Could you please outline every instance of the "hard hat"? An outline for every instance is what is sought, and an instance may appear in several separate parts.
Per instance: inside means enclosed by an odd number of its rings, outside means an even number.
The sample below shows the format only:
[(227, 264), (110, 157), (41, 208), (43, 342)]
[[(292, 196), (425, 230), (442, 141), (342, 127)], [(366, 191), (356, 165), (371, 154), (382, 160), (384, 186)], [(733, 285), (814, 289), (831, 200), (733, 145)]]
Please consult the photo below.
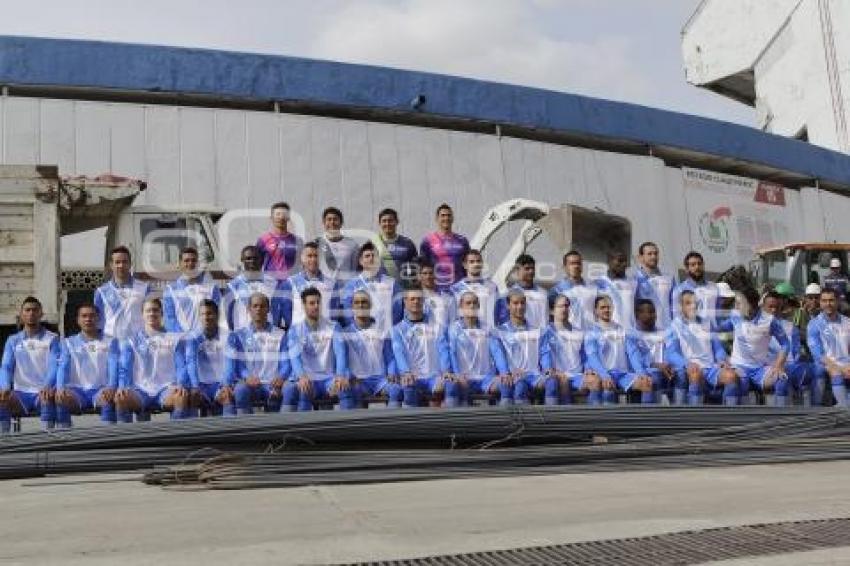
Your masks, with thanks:
[(805, 289), (805, 295), (821, 295), (821, 286), (816, 283), (810, 283)]
[(724, 282), (717, 283), (717, 288), (719, 297), (724, 298), (734, 298), (735, 294), (728, 283)]
[(795, 295), (795, 290), (791, 284), (787, 282), (781, 282), (774, 288), (775, 292), (786, 297), (790, 297)]
[(840, 268), (841, 266), (841, 262), (839, 258), (832, 258), (830, 261), (830, 267), (833, 268)]

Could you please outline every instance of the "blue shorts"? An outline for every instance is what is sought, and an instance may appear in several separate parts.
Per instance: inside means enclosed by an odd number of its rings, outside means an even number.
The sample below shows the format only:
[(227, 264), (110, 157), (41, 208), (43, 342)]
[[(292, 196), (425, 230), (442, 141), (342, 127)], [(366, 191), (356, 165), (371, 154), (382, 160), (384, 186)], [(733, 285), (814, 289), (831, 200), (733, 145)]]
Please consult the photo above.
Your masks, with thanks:
[(220, 383), (204, 383), (202, 382), (198, 384), (198, 389), (200, 392), (204, 403), (211, 405), (215, 404), (215, 399), (218, 392), (221, 387)]
[(375, 396), (383, 394), (389, 382), (386, 376), (370, 376), (361, 378), (357, 377), (355, 379), (361, 393), (368, 396)]
[(72, 393), (76, 398), (79, 412), (85, 412), (95, 408), (98, 395), (103, 388), (84, 389), (79, 387), (69, 387), (65, 388)]
[(25, 415), (29, 415), (40, 411), (41, 405), (39, 397), (39, 393), (16, 391), (12, 391), (13, 398), (17, 398)]
[(639, 375), (640, 374), (618, 370), (611, 370), (609, 373), (619, 389), (623, 391), (628, 392)]
[(720, 367), (715, 365), (706, 368), (702, 368), (702, 375), (704, 382), (711, 386), (715, 388), (719, 386), (719, 376), (721, 369)]
[(495, 383), (496, 378), (496, 374), (488, 374), (488, 375), (477, 377), (469, 377), (467, 381), (469, 388), (469, 392), (472, 394), (485, 394), (489, 395), (498, 391), (498, 384)]
[(164, 401), (170, 389), (177, 384), (172, 384), (163, 388), (153, 395), (138, 388), (134, 387), (130, 389), (137, 398), (141, 413), (150, 412), (156, 409), (162, 410)]
[(754, 367), (748, 366), (735, 366), (735, 369), (742, 380), (746, 380), (747, 383), (753, 385), (760, 390), (764, 389), (763, 381), (770, 370), (771, 366)]

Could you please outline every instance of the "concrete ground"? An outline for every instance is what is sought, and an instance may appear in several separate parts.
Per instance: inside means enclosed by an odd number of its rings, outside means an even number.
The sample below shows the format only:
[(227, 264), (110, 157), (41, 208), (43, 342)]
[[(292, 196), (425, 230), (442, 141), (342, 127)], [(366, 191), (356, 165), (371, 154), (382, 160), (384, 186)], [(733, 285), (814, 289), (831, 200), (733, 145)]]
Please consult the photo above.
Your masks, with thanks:
[[(850, 462), (724, 468), (701, 470), (608, 473), (242, 491), (170, 491), (133, 481), (135, 476), (110, 475), (0, 482), (0, 563), (19, 564), (149, 564), (307, 564), (396, 558), (638, 536), (693, 529), (804, 519), (850, 517)], [(850, 564), (850, 540), (847, 548), (733, 561), (725, 564)]]

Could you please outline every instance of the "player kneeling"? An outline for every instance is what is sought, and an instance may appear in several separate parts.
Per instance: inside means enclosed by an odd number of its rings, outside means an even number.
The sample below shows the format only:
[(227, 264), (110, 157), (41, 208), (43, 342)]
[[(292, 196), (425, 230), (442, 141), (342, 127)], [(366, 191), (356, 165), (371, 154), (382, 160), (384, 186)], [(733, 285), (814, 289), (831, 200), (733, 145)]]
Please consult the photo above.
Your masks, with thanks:
[(72, 423), (71, 415), (85, 412), (94, 408), (99, 408), (102, 423), (115, 423), (117, 419), (114, 401), (118, 380), (119, 345), (117, 340), (104, 336), (99, 329), (99, 316), (94, 304), (84, 303), (77, 308), (77, 323), (81, 330), (78, 334), (62, 340), (57, 368), (56, 389), (56, 413), (57, 425), (61, 428), (70, 428)]

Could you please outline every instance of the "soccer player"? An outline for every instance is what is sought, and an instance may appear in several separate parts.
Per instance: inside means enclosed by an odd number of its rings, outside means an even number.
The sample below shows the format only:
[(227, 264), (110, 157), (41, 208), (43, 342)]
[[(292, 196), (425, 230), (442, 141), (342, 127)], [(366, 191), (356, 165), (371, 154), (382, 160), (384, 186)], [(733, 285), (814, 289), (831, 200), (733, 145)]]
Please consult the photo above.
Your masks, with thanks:
[(835, 289), (825, 288), (821, 290), (820, 301), (821, 313), (808, 324), (808, 345), (814, 361), (814, 374), (812, 403), (819, 406), (823, 404), (823, 389), (828, 378), (830, 382), (833, 396), (837, 405), (846, 407), (849, 403), (847, 392), (847, 382), (850, 378), (850, 353), (848, 349), (850, 338), (850, 318), (838, 313), (839, 298)]
[(338, 282), (333, 278), (322, 273), (319, 258), (320, 254), (319, 245), (314, 242), (305, 243), (301, 253), (302, 271), (288, 278), (281, 286), (283, 310), (283, 319), (287, 329), (304, 320), (303, 305), (300, 294), (309, 287), (319, 290), (321, 298), (321, 311), (322, 317), (329, 320), (337, 318), (341, 313), (338, 305), (340, 290)]
[[(744, 400), (751, 388), (756, 388), (765, 393), (772, 390), (774, 397), (772, 405), (787, 406), (789, 385), (785, 369), (785, 364), (789, 350), (789, 341), (778, 319), (760, 309), (758, 292), (751, 287), (741, 292), (737, 301), (737, 308), (729, 317), (727, 324), (733, 331), (733, 345), (729, 363), (738, 371), (739, 381), (739, 397)], [(770, 348), (771, 337), (780, 344), (779, 354), (772, 357)]]
[(675, 395), (676, 404), (681, 404), (687, 396), (688, 405), (702, 405), (706, 383), (715, 390), (722, 390), (723, 403), (727, 405), (737, 405), (739, 399), (738, 374), (727, 362), (727, 354), (719, 340), (713, 335), (710, 323), (698, 315), (697, 299), (694, 292), (686, 289), (679, 294), (678, 314), (673, 321), (665, 345), (665, 356), (677, 372)]
[(347, 368), (353, 383), (356, 403), (360, 406), (367, 395), (382, 395), (387, 397), (387, 406), (391, 408), (400, 408), (402, 401), (402, 389), (397, 379), (390, 335), (381, 332), (372, 316), (371, 299), (369, 293), (362, 289), (355, 292), (352, 298), (352, 314), (353, 320), (343, 331), (343, 338), (345, 343)]
[(681, 296), (684, 291), (690, 291), (695, 294), (699, 316), (711, 325), (715, 325), (715, 312), (719, 294), (716, 284), (707, 280), (705, 276), (705, 266), (703, 256), (694, 250), (685, 255), (684, 264), (688, 277), (674, 288), (671, 299), (675, 315), (681, 314), (677, 311), (681, 304)]
[[(663, 391), (669, 394), (675, 388), (676, 378), (676, 372), (672, 365), (666, 360), (664, 348), (666, 339), (666, 332), (657, 327), (655, 305), (650, 299), (638, 299), (635, 308), (636, 327), (627, 333), (626, 342), (626, 349), (630, 367), (632, 372), (640, 376), (648, 376), (651, 380), (652, 388), (656, 391)], [(643, 383), (637, 383), (635, 388), (641, 392), (642, 402), (648, 402), (650, 392), (647, 381), (642, 379)]]
[(269, 273), (263, 273), (259, 249), (254, 245), (248, 245), (241, 250), (240, 257), (242, 265), (242, 271), (228, 283), (228, 292), (222, 298), (227, 326), (230, 331), (235, 331), (249, 326), (251, 322), (249, 307), (250, 295), (259, 292), (265, 295), (270, 301), (269, 322), (276, 327), (281, 327), (283, 316), (284, 294), (282, 287), (283, 283)]
[(426, 234), (420, 245), (420, 255), (435, 267), (437, 288), (443, 291), (448, 290), (453, 284), (463, 278), (465, 274), (462, 262), (463, 257), (470, 248), (469, 243), (466, 237), (452, 231), (454, 217), (452, 208), (448, 204), (444, 203), (438, 206), (436, 213), (437, 230)]
[(322, 271), (330, 280), (339, 281), (343, 284), (356, 275), (357, 271), (357, 257), (359, 246), (354, 239), (343, 235), (341, 231), (344, 222), (342, 211), (335, 207), (327, 207), (322, 214), (322, 221), (325, 233), (316, 239)]
[(610, 298), (600, 294), (595, 300), (595, 314), (596, 324), (586, 332), (585, 347), (587, 358), (587, 366), (600, 378), (602, 391), (602, 404), (615, 404), (617, 387), (627, 392), (633, 388), (642, 391), (642, 401), (647, 402), (646, 390), (652, 393), (652, 383), (647, 376), (640, 376), (630, 371), (626, 350), (626, 330), (613, 320), (613, 304)]
[(496, 325), (496, 310), (499, 299), (498, 287), (492, 280), (483, 278), (484, 261), (481, 252), (475, 249), (471, 249), (464, 255), (463, 264), (466, 274), (464, 278), (451, 286), (451, 292), (454, 296), (457, 305), (459, 306), (461, 295), (467, 291), (473, 291), (478, 298), (479, 303), (482, 307), (480, 315), (483, 326), (488, 329), (493, 329)]
[(560, 400), (559, 382), (556, 376), (543, 374), (540, 369), (540, 354), (543, 329), (535, 328), (528, 324), (526, 317), (527, 298), (521, 289), (511, 289), (506, 298), (509, 320), (499, 326), (496, 335), (503, 350), (506, 368), (501, 379), (501, 395), (503, 400), (507, 397), (505, 388), (513, 386), (513, 400), (515, 404), (527, 404), (530, 398), (542, 393), (545, 405), (557, 405)]
[[(536, 263), (533, 257), (527, 254), (522, 254), (515, 260), (514, 275), (515, 280), (510, 290), (519, 290), (526, 296), (526, 321), (530, 328), (543, 329), (549, 324), (549, 297), (547, 292), (535, 283)], [(509, 319), (506, 297), (499, 300), (497, 307), (497, 323), (502, 324)]]
[(11, 417), (13, 413), (30, 414), (36, 410), (40, 413), (42, 429), (47, 430), (54, 428), (56, 418), (55, 403), (55, 389), (56, 363), (60, 349), (58, 336), (42, 326), (41, 321), (43, 313), (40, 301), (36, 297), (28, 296), (23, 301), (20, 311), (20, 319), (23, 329), (6, 340), (0, 367), (0, 433), (8, 433), (11, 429)]
[(627, 330), (633, 329), (635, 324), (634, 316), (635, 308), (636, 283), (634, 279), (627, 277), (626, 272), (628, 265), (628, 255), (622, 251), (613, 251), (608, 253), (608, 273), (595, 281), (599, 294), (608, 296), (611, 300), (613, 305), (613, 321)]
[(384, 272), (395, 279), (400, 280), (405, 266), (414, 262), (418, 255), (416, 246), (413, 241), (397, 232), (399, 221), (397, 211), (391, 208), (385, 208), (379, 212), (378, 217), (380, 232), (373, 240), (377, 250)]
[(115, 395), (116, 412), (119, 422), (127, 423), (132, 422), (132, 414), (136, 414), (137, 421), (149, 421), (151, 411), (158, 407), (171, 412), (171, 419), (180, 419), (190, 417), (190, 387), (185, 370), (185, 353), (182, 348), (180, 333), (166, 331), (163, 325), (163, 306), (159, 298), (148, 298), (143, 305), (144, 328), (135, 335), (123, 341), (120, 345), (118, 388)]
[(287, 334), (287, 349), (291, 367), (291, 375), (283, 387), (283, 396), (282, 411), (312, 411), (314, 401), (330, 397), (338, 399), (340, 410), (355, 409), (355, 397), (354, 384), (349, 375), (346, 365), (346, 355), (345, 344), (338, 324), (322, 316), (322, 299), (320, 291), (314, 287), (310, 287), (301, 292), (301, 300), (303, 304), (304, 319), (291, 327)]
[(299, 237), (288, 231), (288, 226), (290, 214), (290, 206), (285, 202), (277, 202), (271, 206), (271, 220), (272, 226), (270, 230), (259, 237), (256, 244), (262, 259), (262, 272), (270, 274), (279, 280), (285, 280), (295, 269), (298, 253), (303, 243)]
[(142, 310), (143, 301), (150, 295), (150, 287), (147, 283), (137, 280), (131, 273), (131, 252), (124, 246), (117, 246), (110, 251), (110, 261), (111, 279), (99, 287), (94, 293), (94, 302), (99, 314), (98, 320), (105, 335), (120, 340), (126, 339), (143, 329)]
[(672, 291), (675, 284), (673, 277), (661, 273), (659, 269), (659, 259), (660, 255), (658, 246), (652, 242), (644, 242), (638, 248), (638, 259), (639, 265), (635, 273), (635, 300), (646, 299), (651, 300), (655, 306), (658, 328), (667, 329), (672, 321), (671, 308)]
[(180, 269), (182, 273), (178, 279), (166, 286), (163, 298), (165, 325), (166, 330), (170, 332), (186, 333), (197, 331), (200, 327), (198, 312), (199, 306), (203, 300), (212, 300), (218, 304), (221, 300), (221, 292), (218, 286), (209, 273), (198, 269), (198, 250), (192, 247), (186, 247), (181, 250), (180, 257)]
[(597, 294), (596, 286), (585, 281), (583, 277), (583, 259), (579, 251), (571, 250), (564, 255), (563, 262), (565, 277), (551, 289), (550, 294), (565, 294), (570, 300), (570, 323), (574, 328), (582, 330), (589, 330), (595, 323), (594, 305)]
[(460, 392), (455, 379), (450, 373), (449, 349), (446, 340), (444, 328), (429, 320), (424, 310), (424, 300), (422, 288), (417, 285), (411, 285), (404, 293), (404, 319), (393, 327), (392, 342), (396, 371), (399, 376), (403, 393), (403, 406), (408, 407), (419, 406), (419, 391), (428, 391), (431, 395), (433, 404), (443, 401), (446, 406), (456, 406), (459, 401)]
[[(796, 392), (801, 393), (805, 404), (811, 405), (811, 396), (806, 394), (811, 386), (812, 369), (810, 364), (802, 359), (802, 346), (799, 328), (794, 325), (793, 321), (783, 317), (787, 300), (780, 294), (772, 292), (767, 294), (763, 300), (762, 310), (767, 314), (775, 317), (781, 325), (789, 342), (789, 350), (784, 370), (792, 386)], [(775, 359), (780, 353), (781, 347), (777, 340), (772, 340), (770, 346), (770, 356)]]
[[(499, 391), (500, 380), (496, 380), (498, 372), (496, 359), (503, 370), (507, 374), (506, 362), (499, 343), (493, 334), (493, 330), (483, 325), (480, 316), (480, 304), (478, 295), (472, 290), (462, 291), (459, 298), (459, 317), (450, 324), (447, 333), (452, 381), (460, 388), (459, 394), (460, 404), (467, 405), (471, 391), (495, 396)], [(513, 398), (513, 391), (509, 390), (502, 399), (505, 405)], [(450, 406), (450, 400), (447, 396), (447, 406)]]
[(400, 289), (395, 279), (382, 273), (375, 246), (370, 242), (365, 242), (358, 252), (359, 275), (347, 283), (343, 289), (342, 296), (342, 307), (346, 324), (351, 322), (352, 299), (355, 292), (362, 289), (369, 293), (373, 307), (373, 316), (380, 330), (389, 335), (393, 325), (397, 323), (402, 319), (403, 313)]
[(117, 418), (115, 410), (114, 397), (118, 382), (119, 344), (117, 339), (104, 336), (99, 329), (98, 313), (93, 304), (83, 303), (77, 307), (77, 323), (81, 331), (77, 334), (61, 341), (56, 380), (56, 425), (61, 428), (71, 428), (71, 413), (79, 414), (95, 407), (100, 407), (101, 422), (115, 423)]
[(457, 307), (454, 295), (448, 290), (442, 290), (436, 286), (436, 276), (434, 266), (424, 258), (418, 258), (418, 277), (423, 296), (425, 313), (429, 321), (443, 328), (447, 328), (451, 321), (455, 319)]
[(221, 407), (216, 401), (219, 387), (223, 379), (226, 362), (226, 349), (228, 342), (228, 334), (218, 326), (219, 312), (218, 305), (213, 300), (203, 300), (199, 308), (201, 329), (184, 339), (185, 366), (189, 382), (193, 413), (199, 408), (203, 414), (221, 414)]
[(266, 412), (277, 412), (281, 410), (283, 384), (290, 374), (290, 365), (286, 353), (286, 338), (283, 330), (272, 326), (268, 321), (269, 299), (263, 293), (255, 293), (250, 297), (249, 306), (252, 320), (250, 326), (241, 329), (229, 335), (226, 351), (226, 364), (223, 381), (216, 397), (226, 416), (237, 414), (252, 414), (254, 405), (259, 404), (265, 407)]
[(584, 332), (573, 327), (569, 321), (570, 299), (564, 294), (550, 295), (552, 321), (546, 328), (542, 338), (541, 351), (541, 367), (546, 375), (557, 377), (559, 383), (561, 404), (570, 404), (572, 400), (571, 390), (587, 391), (589, 395), (589, 403), (596, 405), (601, 402), (600, 384), (598, 378), (591, 372), (585, 372), (586, 358), (584, 347)]

